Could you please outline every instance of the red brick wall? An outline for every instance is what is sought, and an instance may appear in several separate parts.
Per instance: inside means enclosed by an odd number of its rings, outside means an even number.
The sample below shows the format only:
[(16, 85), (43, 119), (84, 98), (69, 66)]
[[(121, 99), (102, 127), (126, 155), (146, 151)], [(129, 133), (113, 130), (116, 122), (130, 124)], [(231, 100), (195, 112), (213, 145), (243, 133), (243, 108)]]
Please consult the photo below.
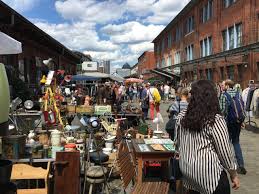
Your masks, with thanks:
[[(181, 51), (181, 62), (186, 61), (185, 47), (191, 44), (194, 44), (194, 58), (200, 58), (200, 41), (207, 37), (212, 36), (213, 53), (222, 52), (222, 31), (235, 24), (242, 23), (242, 44), (245, 45), (257, 42), (259, 41), (259, 0), (237, 0), (234, 4), (227, 8), (223, 8), (223, 0), (213, 0), (213, 17), (205, 23), (200, 23), (200, 8), (207, 3), (207, 0), (200, 0), (188, 13), (178, 20), (176, 25), (171, 27), (158, 38), (154, 41), (156, 63), (161, 63), (162, 58), (168, 59), (167, 58), (170, 53), (172, 57), (172, 64), (174, 64), (174, 55), (176, 51)], [(246, 56), (233, 57), (229, 57), (226, 59), (220, 59), (197, 65), (198, 79), (200, 79), (199, 70), (203, 70), (205, 76), (206, 69), (212, 69), (212, 77), (215, 82), (222, 81), (220, 67), (223, 67), (225, 78), (228, 76), (227, 71), (229, 65), (234, 65), (234, 77), (235, 81), (240, 82), (244, 87), (248, 82), (248, 80), (257, 78), (258, 75), (257, 70), (257, 61), (259, 61), (259, 52), (255, 53), (250, 53)], [(175, 32), (177, 27), (181, 27), (184, 25), (187, 17), (194, 15), (195, 24), (194, 31), (188, 34), (183, 34), (179, 42), (175, 42)], [(161, 45), (161, 42), (161, 41), (167, 37), (168, 33), (172, 33), (173, 40), (171, 48), (166, 48), (163, 52), (157, 53), (156, 51), (157, 45)], [(194, 80), (193, 66), (188, 67), (184, 67), (183, 77), (185, 77), (190, 81)], [(242, 75), (239, 74), (242, 69)], [(161, 46), (160, 47), (161, 52)]]
[(143, 74), (144, 78), (145, 79), (151, 78), (150, 77), (150, 75), (145, 75), (146, 71), (156, 68), (155, 58), (154, 56), (154, 52), (152, 51), (147, 51), (145, 52), (139, 57), (138, 62), (138, 75), (139, 75)]

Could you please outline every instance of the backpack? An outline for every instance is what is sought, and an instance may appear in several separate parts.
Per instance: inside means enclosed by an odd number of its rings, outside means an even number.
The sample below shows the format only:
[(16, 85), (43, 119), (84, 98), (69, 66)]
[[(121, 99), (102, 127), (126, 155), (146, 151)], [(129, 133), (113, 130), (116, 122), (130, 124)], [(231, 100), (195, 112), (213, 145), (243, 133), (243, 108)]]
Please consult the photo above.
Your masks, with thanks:
[(153, 92), (153, 95), (152, 96), (155, 103), (159, 104), (161, 100), (161, 97), (159, 92), (158, 89), (155, 88)]
[(227, 102), (227, 114), (226, 118), (228, 123), (240, 123), (244, 122), (246, 114), (245, 112), (244, 103), (240, 94), (237, 91), (234, 97), (230, 97), (232, 96), (226, 92), (224, 94), (226, 98)]

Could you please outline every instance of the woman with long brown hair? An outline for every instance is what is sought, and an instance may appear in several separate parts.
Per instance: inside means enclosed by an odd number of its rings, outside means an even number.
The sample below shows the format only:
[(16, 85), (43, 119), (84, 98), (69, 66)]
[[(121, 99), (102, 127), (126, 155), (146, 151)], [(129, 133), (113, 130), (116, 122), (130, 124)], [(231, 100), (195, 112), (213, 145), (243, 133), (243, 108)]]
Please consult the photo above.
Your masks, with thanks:
[(194, 82), (191, 87), (191, 95), (189, 104), (187, 110), (181, 112), (178, 117), (176, 124), (176, 138), (178, 150), (180, 155), (179, 164), (185, 186), (189, 189), (190, 194), (230, 194), (230, 186), (226, 172), (227, 171), (230, 175), (231, 180), (233, 184), (233, 189), (238, 189), (240, 185), (236, 170), (237, 166), (233, 149), (232, 144), (230, 143), (227, 126), (225, 120), (221, 115), (216, 89), (216, 86), (211, 81), (205, 80), (199, 80), (201, 81)]

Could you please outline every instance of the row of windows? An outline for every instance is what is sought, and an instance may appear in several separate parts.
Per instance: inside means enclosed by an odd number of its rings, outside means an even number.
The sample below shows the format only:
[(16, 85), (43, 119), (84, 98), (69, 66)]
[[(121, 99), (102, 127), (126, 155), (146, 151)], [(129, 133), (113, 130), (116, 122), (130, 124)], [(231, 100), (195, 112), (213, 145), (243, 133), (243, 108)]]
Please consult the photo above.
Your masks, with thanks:
[[(237, 68), (237, 76), (239, 77), (235, 77), (235, 69), (234, 65), (230, 65), (225, 67), (220, 67), (220, 79), (223, 80), (227, 79), (236, 80), (242, 80), (243, 78), (244, 66), (242, 65), (238, 65)], [(204, 79), (213, 80), (213, 76), (214, 70), (210, 68), (209, 69), (205, 69), (205, 71), (201, 69), (200, 68), (199, 73), (200, 79)]]
[[(174, 41), (176, 42), (180, 41), (183, 35), (191, 32), (194, 31), (195, 25), (195, 20), (194, 16), (191, 16), (186, 19), (184, 27), (179, 26), (176, 28), (174, 36), (172, 36), (172, 32), (171, 34), (170, 32), (166, 38), (166, 41), (164, 38), (158, 45), (156, 49), (156, 52), (159, 53), (165, 49), (165, 42), (167, 43), (167, 47), (169, 48), (172, 46), (172, 42)], [(199, 16), (200, 18), (200, 23), (204, 23), (210, 20), (213, 16), (213, 0), (208, 0), (208, 1), (200, 10)], [(222, 0), (223, 2), (223, 7), (226, 8), (230, 6), (238, 0)]]
[[(225, 30), (222, 31), (222, 47), (223, 51), (224, 51), (236, 48), (242, 46), (242, 24), (240, 23), (230, 27)], [(213, 41), (211, 36), (200, 41), (200, 57), (205, 57), (210, 55), (213, 54)], [(186, 61), (192, 60), (195, 58), (194, 55), (194, 46), (195, 45), (191, 44), (185, 47), (185, 51)], [(178, 51), (174, 54), (174, 64), (179, 64), (181, 61), (181, 53), (182, 52)], [(163, 68), (166, 64), (165, 59), (164, 61), (162, 60), (161, 64)], [(171, 65), (171, 56), (169, 61), (169, 59), (167, 59), (167, 65)]]

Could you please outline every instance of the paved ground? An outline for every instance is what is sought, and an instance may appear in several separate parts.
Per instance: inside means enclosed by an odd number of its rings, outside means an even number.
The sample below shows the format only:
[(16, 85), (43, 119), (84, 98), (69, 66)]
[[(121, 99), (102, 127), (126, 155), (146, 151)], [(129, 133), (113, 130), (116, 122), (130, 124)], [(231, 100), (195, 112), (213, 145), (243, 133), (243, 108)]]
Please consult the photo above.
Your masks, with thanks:
[[(241, 134), (241, 144), (243, 151), (244, 159), (246, 164), (246, 168), (248, 172), (246, 175), (239, 175), (241, 183), (241, 188), (237, 191), (232, 191), (233, 194), (259, 194), (259, 145), (258, 147), (259, 141), (259, 129), (255, 129), (250, 127), (247, 127), (247, 129), (242, 131)], [(164, 129), (165, 124), (168, 120), (168, 117), (166, 111), (169, 105), (164, 103), (165, 104), (161, 104), (160, 109), (161, 107), (161, 113), (164, 119), (164, 124), (161, 124), (161, 129)], [(123, 191), (119, 189), (118, 188), (122, 186), (120, 181), (121, 180), (115, 179), (111, 185), (115, 190), (113, 190), (113, 193), (123, 193)], [(151, 126), (152, 124), (152, 128), (155, 129), (155, 125), (150, 121), (149, 122)], [(259, 127), (259, 119), (257, 122)]]

